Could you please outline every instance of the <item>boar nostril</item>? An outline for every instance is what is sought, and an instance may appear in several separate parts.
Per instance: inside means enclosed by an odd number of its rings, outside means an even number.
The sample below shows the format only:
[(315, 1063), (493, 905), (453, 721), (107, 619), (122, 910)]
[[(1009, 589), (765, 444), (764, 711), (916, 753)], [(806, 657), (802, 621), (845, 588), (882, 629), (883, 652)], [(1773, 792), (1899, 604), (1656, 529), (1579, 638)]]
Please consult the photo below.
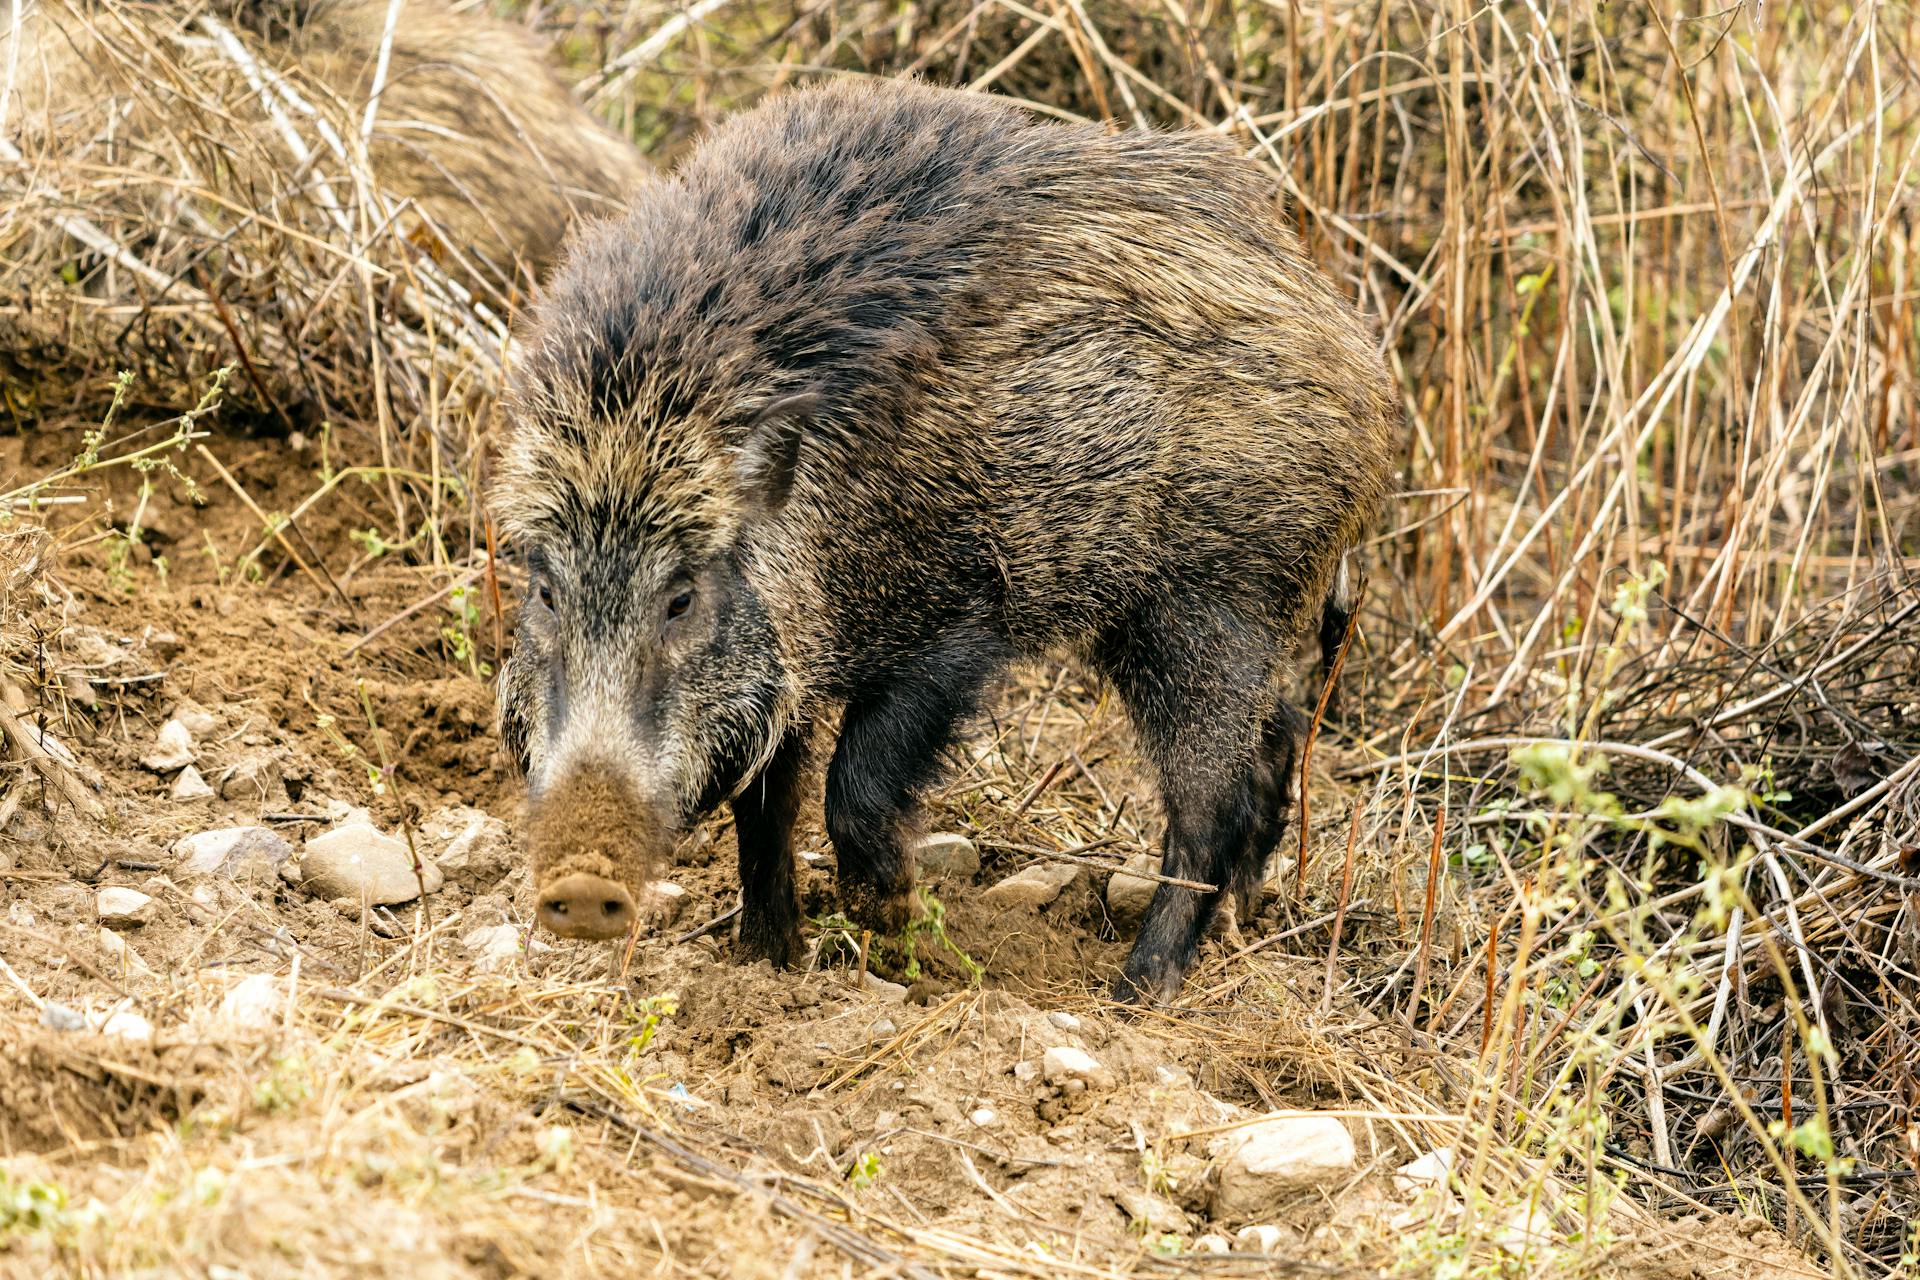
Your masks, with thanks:
[(636, 916), (632, 896), (624, 886), (615, 881), (587, 873), (573, 873), (543, 887), (536, 919), (542, 926), (562, 936), (591, 939), (606, 939), (620, 936), (628, 930)]

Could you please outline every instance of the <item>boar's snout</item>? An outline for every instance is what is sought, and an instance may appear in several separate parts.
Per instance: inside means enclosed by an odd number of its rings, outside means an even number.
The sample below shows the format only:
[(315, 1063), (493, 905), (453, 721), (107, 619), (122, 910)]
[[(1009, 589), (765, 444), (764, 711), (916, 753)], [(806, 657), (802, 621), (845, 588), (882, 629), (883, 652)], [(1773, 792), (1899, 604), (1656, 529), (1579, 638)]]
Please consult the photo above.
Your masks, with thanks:
[(531, 802), (527, 835), (537, 893), (536, 919), (540, 926), (566, 938), (605, 939), (625, 935), (636, 921), (636, 895), (653, 877), (653, 870), (672, 841), (657, 812), (641, 801), (620, 771), (607, 762), (592, 760), (575, 766)]
[(634, 898), (624, 886), (603, 877), (577, 872), (541, 889), (537, 912), (539, 924), (559, 936), (587, 939), (608, 939), (626, 935), (635, 919)]

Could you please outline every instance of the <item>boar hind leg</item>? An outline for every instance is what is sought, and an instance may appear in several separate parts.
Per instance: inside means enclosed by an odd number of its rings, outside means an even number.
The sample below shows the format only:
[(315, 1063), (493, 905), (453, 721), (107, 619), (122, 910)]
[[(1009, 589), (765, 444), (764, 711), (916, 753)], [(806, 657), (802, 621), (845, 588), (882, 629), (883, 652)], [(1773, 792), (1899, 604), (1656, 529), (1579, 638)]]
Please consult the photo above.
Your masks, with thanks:
[(1162, 868), (1166, 874), (1215, 886), (1210, 892), (1161, 884), (1154, 894), (1114, 989), (1115, 998), (1127, 1002), (1171, 999), (1196, 955), (1200, 939), (1228, 893), (1249, 897), (1284, 819), (1292, 721), (1275, 711), (1276, 656), (1284, 651), (1278, 629), (1257, 618), (1242, 618), (1209, 601), (1184, 601), (1140, 612), (1094, 655), (1127, 703), (1145, 752), (1159, 773), (1167, 821)]
[(951, 637), (921, 654), (913, 670), (875, 694), (849, 703), (826, 780), (826, 824), (836, 852), (840, 902), (850, 918), (885, 935), (899, 932), (909, 919), (913, 869), (903, 838), (914, 823), (919, 793), (938, 773), (941, 754), (979, 705), (984, 686), (1003, 668), (1008, 654), (1000, 641), (985, 637)]
[(1307, 728), (1306, 717), (1292, 704), (1282, 701), (1269, 716), (1255, 761), (1252, 778), (1255, 825), (1251, 834), (1248, 856), (1235, 865), (1236, 874), (1227, 887), (1236, 895), (1242, 909), (1242, 922), (1250, 913), (1256, 891), (1267, 870), (1268, 864), (1286, 831), (1297, 796), (1298, 747), (1304, 740)]
[(741, 913), (738, 938), (743, 960), (767, 959), (777, 968), (789, 967), (798, 955), (801, 940), (792, 838), (810, 746), (810, 734), (796, 731), (784, 739), (767, 765), (732, 802), (738, 848), (741, 895)]

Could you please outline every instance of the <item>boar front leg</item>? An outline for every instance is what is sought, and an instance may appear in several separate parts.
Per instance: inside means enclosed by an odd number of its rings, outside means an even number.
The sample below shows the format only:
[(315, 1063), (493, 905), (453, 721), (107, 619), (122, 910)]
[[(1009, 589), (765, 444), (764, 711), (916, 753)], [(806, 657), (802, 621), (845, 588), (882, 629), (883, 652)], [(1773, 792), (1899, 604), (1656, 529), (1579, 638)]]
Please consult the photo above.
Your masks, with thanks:
[(763, 771), (732, 801), (738, 847), (741, 892), (740, 947), (745, 960), (767, 959), (777, 968), (789, 968), (801, 950), (792, 835), (810, 750), (811, 729), (788, 733)]
[(1004, 667), (1009, 655), (1003, 641), (988, 635), (964, 633), (946, 637), (915, 657), (910, 671), (878, 692), (849, 703), (827, 775), (825, 817), (837, 860), (839, 898), (847, 916), (881, 934), (898, 934), (909, 920), (914, 868), (904, 838), (916, 824), (920, 792), (938, 776), (942, 753), (979, 708), (984, 688)]

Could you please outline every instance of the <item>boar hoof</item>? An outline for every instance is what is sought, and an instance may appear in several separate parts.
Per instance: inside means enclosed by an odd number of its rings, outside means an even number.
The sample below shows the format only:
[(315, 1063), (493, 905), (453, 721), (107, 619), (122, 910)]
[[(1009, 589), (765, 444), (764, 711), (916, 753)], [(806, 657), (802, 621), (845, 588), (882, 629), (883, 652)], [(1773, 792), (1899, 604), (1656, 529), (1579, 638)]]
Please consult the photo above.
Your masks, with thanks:
[(737, 940), (740, 962), (749, 964), (765, 959), (777, 970), (789, 969), (802, 950), (802, 941), (796, 928), (766, 924), (759, 924), (743, 919)]
[(624, 936), (632, 927), (636, 915), (633, 898), (626, 888), (610, 879), (577, 872), (547, 886), (540, 892), (537, 913), (539, 925), (563, 937), (603, 940)]
[(914, 914), (914, 896), (909, 889), (888, 894), (860, 886), (842, 888), (842, 910), (847, 917), (881, 937), (901, 934)]

